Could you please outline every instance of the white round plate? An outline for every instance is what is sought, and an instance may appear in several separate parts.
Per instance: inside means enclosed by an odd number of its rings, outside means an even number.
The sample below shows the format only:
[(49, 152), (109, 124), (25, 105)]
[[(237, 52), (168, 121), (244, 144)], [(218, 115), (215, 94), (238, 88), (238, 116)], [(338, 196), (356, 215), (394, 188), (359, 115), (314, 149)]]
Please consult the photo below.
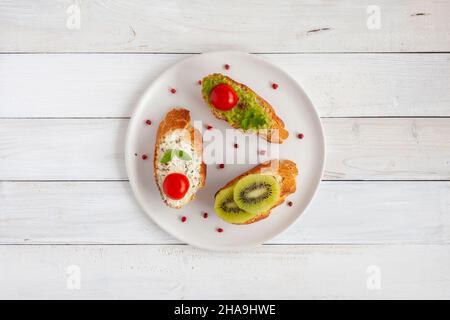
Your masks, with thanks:
[[(251, 54), (236, 52), (213, 52), (193, 56), (175, 64), (158, 77), (150, 86), (141, 99), (130, 121), (127, 134), (125, 156), (127, 171), (134, 194), (145, 211), (159, 226), (183, 242), (199, 247), (212, 250), (225, 250), (247, 248), (266, 242), (284, 230), (298, 218), (313, 198), (321, 179), (324, 165), (325, 147), (323, 132), (320, 120), (314, 106), (297, 82), (286, 73), (266, 60)], [(206, 186), (197, 193), (196, 199), (180, 209), (169, 208), (163, 202), (154, 180), (153, 161), (154, 146), (158, 125), (168, 111), (175, 107), (183, 107), (191, 110), (191, 121), (201, 121), (223, 132), (230, 128), (225, 121), (216, 119), (202, 99), (201, 90), (198, 80), (209, 74), (218, 72), (227, 75), (239, 82), (247, 85), (271, 104), (290, 132), (289, 138), (281, 145), (269, 144), (268, 148), (274, 151), (278, 145), (280, 159), (290, 159), (296, 163), (300, 172), (297, 178), (297, 192), (288, 197), (286, 201), (293, 201), (293, 207), (284, 203), (274, 209), (268, 218), (249, 225), (232, 225), (221, 220), (214, 212), (214, 194), (231, 179), (255, 166), (255, 164), (230, 164), (221, 169), (214, 164), (208, 164)], [(224, 154), (245, 152), (244, 148), (234, 149), (232, 141), (227, 141)], [(250, 142), (247, 147), (248, 154), (257, 154), (261, 145)], [(271, 152), (259, 158), (258, 162), (269, 160)], [(298, 132), (304, 133), (304, 140), (297, 139)], [(280, 85), (275, 91), (272, 87), (272, 82)], [(142, 154), (148, 154), (148, 160), (141, 159)], [(207, 219), (202, 218), (203, 211), (209, 214)], [(145, 124), (146, 119), (153, 121), (151, 126)], [(267, 143), (262, 138), (257, 138), (258, 143)], [(208, 131), (200, 127), (205, 138)], [(183, 223), (180, 218), (186, 215), (187, 221)], [(172, 94), (169, 88), (176, 88), (176, 93)], [(229, 70), (225, 70), (224, 64), (230, 64)], [(224, 229), (222, 233), (216, 232), (219, 227)], [(204, 142), (204, 150), (209, 142)], [(248, 136), (241, 133), (237, 135)]]

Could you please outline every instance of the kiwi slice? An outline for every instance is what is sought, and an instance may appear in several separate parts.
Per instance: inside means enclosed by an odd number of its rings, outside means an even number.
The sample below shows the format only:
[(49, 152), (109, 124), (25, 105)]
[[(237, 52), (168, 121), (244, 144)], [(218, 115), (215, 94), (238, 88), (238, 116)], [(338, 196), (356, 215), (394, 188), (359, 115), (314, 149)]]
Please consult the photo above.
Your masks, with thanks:
[(255, 216), (255, 214), (249, 213), (239, 208), (233, 199), (233, 186), (227, 188), (220, 191), (215, 197), (215, 206), (214, 204), (215, 211), (220, 218), (229, 223), (236, 224), (240, 224), (244, 223), (249, 220)]
[(234, 200), (239, 208), (247, 212), (255, 214), (266, 212), (276, 204), (279, 199), (280, 193), (280, 185), (274, 176), (259, 174), (250, 174), (239, 180), (234, 187), (233, 196)]

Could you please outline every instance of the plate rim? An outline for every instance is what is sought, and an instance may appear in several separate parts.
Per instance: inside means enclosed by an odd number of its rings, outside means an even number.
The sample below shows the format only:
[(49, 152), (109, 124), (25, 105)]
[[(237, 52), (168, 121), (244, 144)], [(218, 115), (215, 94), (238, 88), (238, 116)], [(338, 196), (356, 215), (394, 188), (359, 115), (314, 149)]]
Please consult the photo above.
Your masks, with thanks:
[[(152, 80), (138, 100), (130, 116), (126, 132), (125, 143), (125, 150), (124, 157), (127, 176), (134, 196), (144, 213), (160, 228), (165, 232), (185, 244), (202, 249), (210, 251), (232, 251), (250, 249), (264, 245), (265, 242), (279, 235), (295, 224), (298, 220), (309, 207), (316, 196), (322, 180), (325, 168), (326, 158), (326, 143), (323, 125), (320, 117), (316, 108), (308, 95), (302, 87), (289, 73), (279, 66), (264, 58), (258, 55), (242, 51), (228, 50), (223, 50), (219, 51), (211, 51), (195, 54), (176, 62), (167, 68)], [(137, 113), (145, 106), (144, 101), (148, 100), (148, 96), (158, 81), (174, 69), (180, 64), (192, 59), (196, 58), (201, 55), (219, 55), (221, 54), (237, 54), (250, 56), (274, 67), (294, 83), (297, 88), (301, 91), (311, 106), (315, 117), (317, 118), (320, 130), (320, 141), (322, 146), (320, 152), (322, 159), (319, 178), (314, 184), (314, 190), (310, 198), (305, 205), (302, 211), (298, 213), (294, 220), (286, 226), (282, 228), (272, 236), (264, 241), (260, 241), (243, 245), (217, 247), (213, 245), (209, 246), (205, 244), (194, 241), (189, 241), (171, 232), (164, 226), (157, 221), (146, 209), (144, 205), (144, 200), (137, 194), (138, 188), (136, 183), (131, 176), (131, 157), (128, 156), (130, 152), (132, 143), (131, 132)]]

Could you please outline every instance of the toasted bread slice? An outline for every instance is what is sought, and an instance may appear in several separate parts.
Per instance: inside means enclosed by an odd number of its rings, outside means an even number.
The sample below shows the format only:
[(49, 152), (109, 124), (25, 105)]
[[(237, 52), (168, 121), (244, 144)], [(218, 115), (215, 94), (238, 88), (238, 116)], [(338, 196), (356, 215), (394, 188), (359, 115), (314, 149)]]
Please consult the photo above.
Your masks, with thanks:
[(298, 174), (298, 170), (296, 165), (293, 161), (287, 160), (271, 160), (260, 164), (230, 181), (224, 187), (217, 191), (216, 195), (220, 191), (236, 184), (243, 177), (250, 174), (266, 174), (275, 176), (279, 183), (281, 188), (280, 197), (277, 203), (274, 204), (268, 211), (260, 213), (242, 224), (250, 224), (263, 219), (269, 216), (272, 209), (285, 201), (285, 198), (296, 191), (296, 177)]
[[(284, 140), (288, 138), (289, 133), (285, 128), (284, 122), (279, 118), (270, 104), (251, 89), (245, 85), (238, 82), (224, 75), (216, 73), (204, 77), (202, 81), (202, 95), (204, 100), (212, 111), (215, 117), (226, 121), (234, 128), (243, 130), (245, 132), (252, 132), (262, 136), (269, 142), (278, 143), (283, 143)], [(239, 100), (236, 106), (230, 111), (225, 111), (217, 109), (210, 103), (210, 93), (215, 86), (222, 83), (225, 83), (231, 86), (238, 96)], [(269, 121), (265, 125), (255, 128), (242, 128), (242, 115), (248, 107), (248, 102), (244, 101), (250, 98), (251, 102), (259, 106), (262, 110), (263, 115)], [(240, 108), (239, 112), (232, 111), (235, 108)], [(230, 119), (236, 120), (231, 123)]]
[[(170, 110), (164, 119), (160, 124), (157, 133), (154, 154), (154, 177), (162, 198), (167, 205), (173, 208), (180, 208), (195, 198), (196, 192), (204, 186), (206, 177), (206, 167), (202, 159), (203, 145), (201, 133), (190, 125), (190, 114), (188, 110), (179, 108)], [(179, 200), (175, 200), (171, 199), (164, 194), (162, 186), (165, 177), (169, 174), (174, 172), (182, 173), (189, 179), (190, 187), (185, 196)], [(184, 160), (172, 155), (171, 160), (165, 164), (160, 161), (169, 150), (181, 150), (186, 154), (187, 152), (189, 160)]]

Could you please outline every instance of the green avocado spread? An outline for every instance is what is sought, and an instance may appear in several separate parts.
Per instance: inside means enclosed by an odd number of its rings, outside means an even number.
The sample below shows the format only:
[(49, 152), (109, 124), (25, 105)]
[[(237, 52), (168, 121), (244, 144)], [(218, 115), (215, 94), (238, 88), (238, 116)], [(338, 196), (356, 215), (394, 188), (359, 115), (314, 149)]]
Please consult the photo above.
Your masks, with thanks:
[(217, 109), (210, 103), (207, 104), (216, 112), (222, 115), (232, 126), (236, 126), (241, 128), (245, 131), (251, 129), (261, 129), (270, 128), (270, 124), (271, 120), (267, 117), (264, 107), (259, 104), (256, 96), (253, 92), (245, 90), (241, 87), (235, 84), (229, 79), (223, 75), (219, 74), (214, 74), (204, 78), (202, 81), (202, 93), (205, 98), (209, 102), (210, 93), (214, 87), (221, 83), (225, 83), (231, 86), (238, 96), (238, 101), (235, 107), (229, 110), (225, 111)]

